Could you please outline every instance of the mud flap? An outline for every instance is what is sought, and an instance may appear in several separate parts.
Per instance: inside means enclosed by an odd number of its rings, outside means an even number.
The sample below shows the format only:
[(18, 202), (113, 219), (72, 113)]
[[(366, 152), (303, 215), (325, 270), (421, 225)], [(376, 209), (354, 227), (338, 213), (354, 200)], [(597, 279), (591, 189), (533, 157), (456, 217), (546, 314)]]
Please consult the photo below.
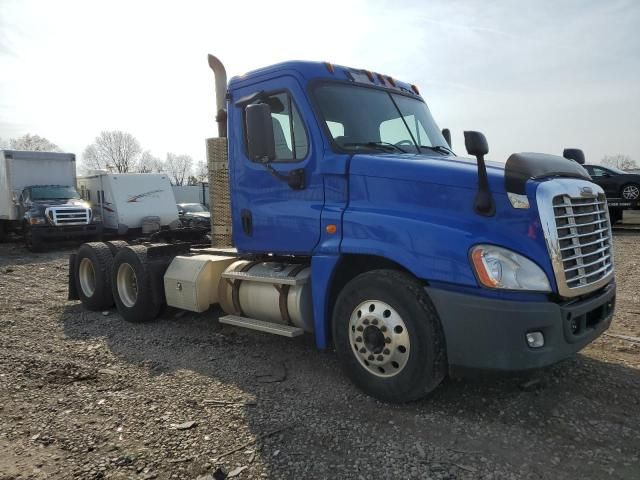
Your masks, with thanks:
[(68, 300), (80, 300), (77, 290), (76, 280), (75, 273), (77, 260), (77, 254), (73, 253), (69, 257), (68, 285)]

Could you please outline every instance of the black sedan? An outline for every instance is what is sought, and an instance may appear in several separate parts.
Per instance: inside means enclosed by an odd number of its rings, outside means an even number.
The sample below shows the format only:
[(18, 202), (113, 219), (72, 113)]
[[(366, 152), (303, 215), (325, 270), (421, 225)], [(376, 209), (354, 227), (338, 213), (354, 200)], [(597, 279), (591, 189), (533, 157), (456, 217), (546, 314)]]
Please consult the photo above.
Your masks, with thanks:
[(210, 228), (210, 213), (204, 205), (197, 203), (181, 203), (177, 205), (180, 219), (185, 226)]
[(592, 178), (593, 182), (601, 186), (608, 198), (621, 198), (628, 201), (635, 201), (640, 199), (640, 174), (635, 174), (623, 171), (614, 167), (606, 167), (598, 165), (583, 165), (587, 170)]

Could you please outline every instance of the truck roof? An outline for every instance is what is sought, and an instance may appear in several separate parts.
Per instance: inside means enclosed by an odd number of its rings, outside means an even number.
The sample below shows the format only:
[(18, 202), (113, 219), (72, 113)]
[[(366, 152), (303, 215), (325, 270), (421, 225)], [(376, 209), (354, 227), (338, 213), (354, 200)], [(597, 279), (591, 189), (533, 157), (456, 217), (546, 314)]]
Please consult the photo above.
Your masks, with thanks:
[(339, 65), (335, 65), (328, 62), (296, 61), (287, 61), (251, 71), (242, 75), (232, 77), (229, 83), (229, 89), (241, 87), (258, 80), (286, 73), (291, 73), (300, 77), (307, 81), (324, 79), (348, 81), (359, 84), (381, 87), (411, 95), (420, 98), (419, 92), (416, 86), (396, 79), (388, 75), (370, 71), (365, 69), (360, 69)]
[(29, 159), (37, 160), (50, 159), (71, 160), (75, 161), (75, 154), (69, 153), (51, 152), (33, 151), (11, 150), (1, 150), (6, 158), (12, 158), (22, 160), (31, 160)]

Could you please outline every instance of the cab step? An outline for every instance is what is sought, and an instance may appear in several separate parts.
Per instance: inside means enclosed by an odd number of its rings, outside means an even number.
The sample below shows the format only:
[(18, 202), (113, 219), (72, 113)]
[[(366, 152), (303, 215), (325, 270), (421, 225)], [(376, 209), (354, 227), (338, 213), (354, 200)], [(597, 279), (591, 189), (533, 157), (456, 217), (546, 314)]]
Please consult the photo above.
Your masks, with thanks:
[(305, 331), (301, 328), (270, 322), (234, 315), (227, 315), (219, 318), (219, 323), (231, 325), (261, 331), (267, 333), (279, 335), (292, 338), (302, 335)]
[(299, 278), (282, 276), (268, 275), (257, 275), (246, 272), (229, 271), (222, 274), (223, 278), (264, 283), (286, 285), (291, 285), (293, 286), (307, 283), (309, 277)]

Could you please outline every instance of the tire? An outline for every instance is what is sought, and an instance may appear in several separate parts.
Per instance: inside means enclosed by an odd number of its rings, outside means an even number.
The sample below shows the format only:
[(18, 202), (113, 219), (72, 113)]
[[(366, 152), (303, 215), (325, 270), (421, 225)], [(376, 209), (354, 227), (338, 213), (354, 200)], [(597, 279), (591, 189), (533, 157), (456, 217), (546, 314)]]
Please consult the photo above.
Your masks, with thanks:
[(346, 285), (338, 296), (334, 310), (332, 322), (334, 344), (343, 369), (356, 386), (368, 394), (383, 401), (396, 403), (412, 401), (425, 396), (435, 389), (446, 375), (447, 367), (444, 336), (436, 310), (420, 283), (408, 274), (392, 270), (375, 270), (358, 275)]
[(89, 310), (98, 311), (108, 309), (114, 305), (111, 282), (113, 265), (113, 256), (108, 246), (100, 242), (92, 242), (83, 244), (78, 251), (76, 258), (74, 275), (78, 295), (83, 305)]
[(162, 279), (166, 266), (162, 270), (162, 265), (149, 261), (146, 247), (139, 245), (125, 247), (119, 250), (114, 259), (114, 266), (112, 274), (113, 296), (118, 312), (126, 321), (138, 323), (150, 321), (156, 318), (165, 304), (164, 292)]
[(31, 252), (35, 253), (43, 251), (43, 244), (41, 239), (34, 237), (32, 228), (26, 224), (25, 224), (23, 228), (23, 235), (26, 249)]
[(632, 183), (623, 185), (620, 191), (620, 195), (622, 199), (629, 200), (638, 200), (640, 197), (640, 185)]
[(6, 226), (4, 221), (0, 221), (0, 243), (4, 242), (7, 236), (8, 227)]
[(113, 256), (115, 257), (115, 256), (119, 250), (125, 247), (129, 246), (129, 243), (125, 241), (121, 240), (116, 240), (112, 241), (109, 241), (105, 242), (106, 244), (109, 248)]

